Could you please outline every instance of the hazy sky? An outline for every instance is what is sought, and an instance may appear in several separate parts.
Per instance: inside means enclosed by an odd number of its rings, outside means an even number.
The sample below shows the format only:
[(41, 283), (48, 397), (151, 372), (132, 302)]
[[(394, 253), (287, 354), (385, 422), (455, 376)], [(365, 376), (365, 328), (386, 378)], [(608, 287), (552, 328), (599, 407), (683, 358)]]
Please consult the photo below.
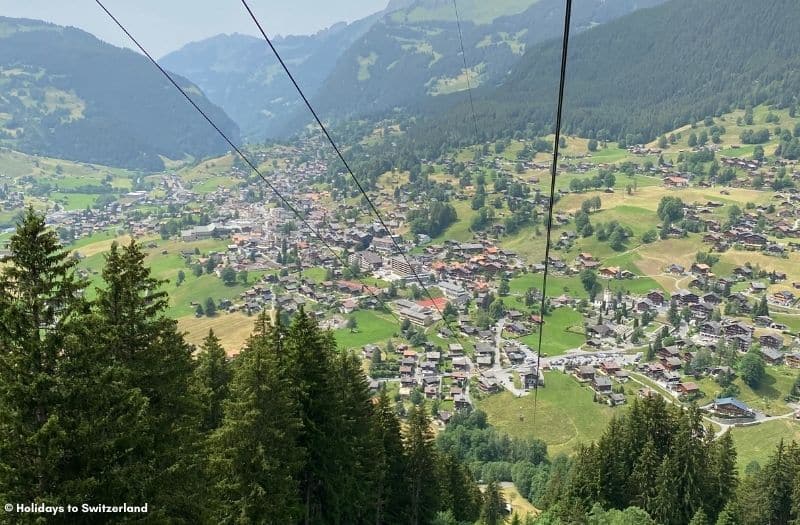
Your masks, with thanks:
[[(159, 57), (188, 43), (221, 33), (243, 33), (254, 34), (257, 30), (239, 0), (102, 0), (106, 6), (150, 52)], [(389, 0), (249, 0), (249, 4), (270, 36), (313, 33), (339, 21), (352, 21), (383, 9)], [(0, 16), (42, 19), (62, 25), (69, 25), (81, 28), (108, 42), (118, 45), (130, 45), (126, 38), (93, 0), (0, 0)]]

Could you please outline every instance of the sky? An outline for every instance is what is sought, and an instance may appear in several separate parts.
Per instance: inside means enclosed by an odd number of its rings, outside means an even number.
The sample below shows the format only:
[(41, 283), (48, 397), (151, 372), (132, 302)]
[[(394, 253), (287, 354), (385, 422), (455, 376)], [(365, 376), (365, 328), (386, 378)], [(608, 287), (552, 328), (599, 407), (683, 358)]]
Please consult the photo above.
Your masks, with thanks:
[[(255, 34), (257, 30), (239, 0), (102, 0), (105, 5), (153, 55), (160, 57), (188, 43), (222, 33), (236, 33)], [(353, 21), (386, 8), (387, 0), (249, 0), (249, 4), (269, 36), (296, 34), (310, 34), (340, 21)], [(58, 24), (78, 27), (112, 44), (131, 47), (126, 38), (93, 0), (0, 0), (0, 16), (40, 19)]]

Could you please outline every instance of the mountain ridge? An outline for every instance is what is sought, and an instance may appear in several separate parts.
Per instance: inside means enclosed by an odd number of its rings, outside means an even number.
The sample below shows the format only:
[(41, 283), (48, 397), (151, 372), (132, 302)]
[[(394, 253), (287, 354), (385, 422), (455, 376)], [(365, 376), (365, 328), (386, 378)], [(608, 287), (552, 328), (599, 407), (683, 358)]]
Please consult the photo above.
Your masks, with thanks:
[[(161, 158), (203, 157), (224, 152), (228, 147), (145, 58), (134, 51), (108, 44), (82, 30), (34, 20), (0, 17), (0, 144), (25, 152), (73, 160), (141, 170), (161, 170), (164, 165)], [(235, 123), (219, 108), (209, 102), (198, 87), (183, 77), (176, 76), (176, 80), (231, 138), (238, 140), (238, 130)]]

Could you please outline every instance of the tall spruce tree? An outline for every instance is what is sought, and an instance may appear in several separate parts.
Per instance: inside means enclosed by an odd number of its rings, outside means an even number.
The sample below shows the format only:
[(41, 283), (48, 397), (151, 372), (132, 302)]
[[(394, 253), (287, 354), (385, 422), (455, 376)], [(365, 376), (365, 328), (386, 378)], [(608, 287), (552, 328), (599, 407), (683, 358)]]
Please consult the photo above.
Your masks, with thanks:
[(60, 246), (57, 234), (46, 228), (44, 217), (29, 208), (19, 223), (9, 245), (11, 254), (0, 271), (0, 493), (7, 502), (58, 502), (62, 477), (69, 474), (61, 469), (65, 454), (64, 443), (67, 438), (60, 415), (64, 393), (61, 388), (64, 341), (76, 317), (85, 308), (79, 292), (85, 284), (75, 277), (74, 268), (77, 262)]
[(400, 423), (392, 407), (386, 391), (382, 390), (379, 395), (374, 412), (374, 439), (378, 445), (376, 460), (376, 472), (374, 492), (375, 519), (374, 524), (396, 524), (403, 523), (405, 518), (408, 514), (408, 497), (405, 484), (405, 460)]
[(132, 441), (131, 446), (136, 452), (138, 465), (147, 471), (120, 484), (126, 487), (115, 498), (124, 497), (129, 501), (147, 500), (155, 510), (175, 522), (194, 522), (203, 504), (197, 496), (204, 485), (198, 476), (200, 459), (198, 434), (199, 409), (191, 388), (194, 363), (191, 356), (191, 349), (177, 329), (177, 322), (166, 317), (167, 295), (158, 288), (164, 283), (152, 277), (150, 269), (143, 264), (145, 256), (136, 242), (132, 241), (121, 249), (116, 243), (112, 244), (103, 272), (104, 287), (98, 289), (95, 310), (97, 318), (96, 337), (111, 355), (115, 365), (124, 369), (126, 385), (131, 389), (138, 389), (147, 399), (146, 427)]
[[(334, 411), (331, 415), (337, 423), (336, 447), (328, 452), (335, 457), (336, 475), (327, 481), (334, 484), (326, 487), (327, 511), (326, 521), (330, 523), (374, 523), (373, 510), (375, 483), (378, 476), (376, 459), (379, 453), (379, 445), (373, 438), (373, 405), (366, 378), (363, 372), (360, 359), (350, 353), (345, 352), (334, 356), (331, 377), (337, 386)], [(336, 344), (330, 332), (324, 335), (326, 348), (336, 349)]]
[(333, 346), (330, 339), (323, 337), (316, 324), (302, 309), (294, 318), (288, 332), (285, 346), (289, 364), (288, 370), (297, 399), (301, 428), (298, 438), (298, 445), (303, 449), (305, 456), (299, 477), (303, 515), (302, 523), (308, 524), (324, 522), (324, 517), (329, 516), (339, 503), (331, 498), (335, 498), (338, 469), (337, 451), (339, 431), (335, 411), (338, 399), (332, 373)]
[(224, 349), (221, 345), (220, 341), (213, 331), (209, 330), (208, 334), (204, 340), (200, 351), (197, 356), (196, 365), (194, 372), (194, 386), (201, 412), (201, 431), (206, 432), (219, 428), (223, 417), (223, 402), (227, 398), (232, 372), (231, 367)]
[(505, 502), (496, 481), (491, 481), (487, 486), (485, 491), (483, 508), (481, 515), (481, 521), (482, 525), (498, 525), (502, 524), (504, 520), (503, 516), (505, 511)]
[(301, 423), (292, 390), (291, 380), (281, 359), (285, 334), (281, 326), (270, 326), (263, 313), (256, 329), (238, 358), (231, 383), (228, 399), (224, 401), (224, 417), (221, 425), (212, 435), (208, 443), (209, 471), (214, 477), (215, 494), (212, 517), (214, 523), (296, 523), (302, 515), (299, 494), (298, 475), (302, 462), (302, 450), (296, 445)]
[(410, 510), (407, 522), (412, 525), (421, 525), (429, 522), (439, 507), (439, 498), (437, 482), (435, 475), (437, 461), (430, 421), (424, 403), (412, 407), (409, 411), (406, 431), (404, 438), (407, 466), (406, 478), (410, 502)]
[(454, 455), (447, 453), (440, 455), (438, 476), (440, 480), (441, 488), (440, 496), (442, 509), (450, 509), (458, 522), (474, 522), (479, 518), (482, 506), (482, 497), (479, 489), (471, 473), (458, 460)]
[(732, 499), (735, 495), (738, 484), (737, 462), (737, 455), (731, 432), (727, 431), (710, 446), (711, 450), (709, 480), (705, 508), (710, 521), (714, 521), (723, 510), (728, 501)]

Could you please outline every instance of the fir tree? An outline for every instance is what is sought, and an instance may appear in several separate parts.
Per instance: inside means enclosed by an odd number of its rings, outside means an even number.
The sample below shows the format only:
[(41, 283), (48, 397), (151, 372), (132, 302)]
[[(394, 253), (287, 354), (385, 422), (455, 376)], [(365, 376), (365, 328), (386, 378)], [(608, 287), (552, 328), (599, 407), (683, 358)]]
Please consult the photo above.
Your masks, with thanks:
[(177, 322), (163, 315), (167, 305), (166, 293), (158, 289), (164, 283), (152, 277), (149, 268), (144, 266), (144, 255), (137, 243), (132, 242), (121, 249), (116, 244), (112, 245), (103, 270), (104, 287), (98, 290), (95, 305), (96, 337), (112, 356), (114, 364), (125, 369), (127, 387), (140, 390), (147, 400), (147, 427), (135, 436), (133, 444), (137, 455), (136, 464), (150, 469), (134, 480), (120, 480), (127, 488), (115, 497), (125, 496), (130, 502), (144, 497), (155, 508), (175, 519), (182, 514), (189, 522), (202, 504), (197, 497), (201, 480), (197, 478), (199, 457), (197, 448), (199, 444), (196, 433), (199, 421), (198, 405), (191, 388), (193, 369), (191, 350), (177, 329)]
[(213, 330), (209, 331), (198, 354), (194, 374), (194, 383), (201, 411), (201, 430), (206, 432), (218, 428), (222, 422), (223, 412), (223, 401), (227, 398), (229, 385), (232, 373), (226, 354)]
[(427, 414), (424, 404), (410, 408), (408, 419), (408, 424), (404, 438), (407, 466), (406, 478), (410, 504), (409, 522), (413, 525), (420, 525), (428, 522), (439, 507), (439, 497), (437, 483), (434, 474), (436, 467), (436, 454), (433, 442), (433, 434), (430, 427), (431, 422)]
[(688, 525), (711, 525), (706, 514), (701, 507), (694, 515)]
[(46, 229), (44, 218), (29, 208), (19, 223), (9, 245), (11, 253), (0, 273), (0, 401), (0, 492), (6, 501), (23, 502), (30, 501), (57, 502), (59, 478), (66, 473), (60, 472), (65, 436), (59, 414), (62, 401), (60, 389), (64, 339), (76, 317), (84, 308), (79, 291), (85, 285), (74, 276), (76, 261), (61, 247), (56, 233)]
[(296, 445), (300, 424), (290, 382), (280, 355), (282, 328), (268, 324), (263, 316), (255, 332), (240, 355), (231, 381), (229, 397), (224, 404), (224, 420), (209, 441), (209, 471), (215, 475), (216, 500), (213, 509), (213, 521), (220, 523), (290, 523), (296, 521), (301, 515), (297, 477), (301, 464), (302, 450)]
[(458, 522), (474, 522), (480, 517), (482, 498), (480, 492), (471, 473), (451, 454), (440, 454), (439, 477), (441, 481), (441, 508), (450, 509)]
[(375, 439), (378, 445), (376, 460), (376, 473), (374, 493), (375, 509), (375, 523), (398, 523), (408, 514), (408, 501), (404, 479), (405, 469), (404, 452), (399, 422), (385, 390), (382, 390), (378, 398), (373, 417)]
[(710, 481), (705, 506), (708, 512), (708, 517), (713, 520), (723, 509), (728, 501), (734, 497), (738, 484), (738, 478), (736, 462), (737, 458), (735, 447), (731, 433), (727, 431), (711, 445)]
[(484, 503), (481, 515), (481, 521), (482, 525), (499, 525), (503, 523), (503, 515), (505, 511), (505, 502), (496, 482), (492, 481), (487, 485), (484, 497)]
[(716, 523), (716, 525), (736, 525), (736, 521), (731, 510), (727, 505), (718, 516)]

